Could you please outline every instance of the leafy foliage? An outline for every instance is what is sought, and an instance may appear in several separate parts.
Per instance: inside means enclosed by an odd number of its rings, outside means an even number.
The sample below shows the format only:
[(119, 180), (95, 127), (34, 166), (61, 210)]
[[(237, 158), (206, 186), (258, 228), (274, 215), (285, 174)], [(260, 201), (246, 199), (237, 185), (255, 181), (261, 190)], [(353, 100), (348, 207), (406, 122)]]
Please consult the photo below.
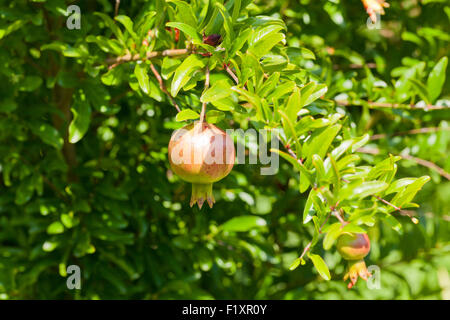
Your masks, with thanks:
[[(108, 1), (80, 1), (81, 29), (66, 29), (67, 5), (63, 0), (1, 2), (0, 11), (1, 98), (0, 103), (0, 171), (3, 177), (0, 187), (0, 292), (2, 298), (136, 298), (153, 299), (176, 298), (448, 298), (450, 197), (448, 149), (449, 145), (448, 51), (449, 38), (445, 31), (450, 19), (450, 7), (441, 1), (394, 1), (381, 19), (383, 29), (368, 30), (364, 8), (359, 1), (254, 1), (245, 0), (143, 1), (121, 2), (118, 14)], [(168, 169), (167, 146), (172, 130), (200, 117), (202, 103), (207, 103), (206, 120), (223, 128), (266, 129), (277, 134), (283, 147), (270, 150), (283, 158), (276, 176), (260, 176), (259, 165), (237, 164), (230, 175), (215, 186), (216, 207), (202, 210), (188, 208), (189, 187)], [(332, 245), (342, 232), (368, 232), (373, 246), (368, 261), (382, 268), (382, 290), (368, 290), (361, 283), (355, 291), (347, 292), (341, 279), (345, 267)], [(65, 287), (66, 268), (73, 263), (82, 267), (82, 289), (71, 291)], [(257, 142), (246, 145), (249, 153), (257, 152)], [(207, 68), (210, 73), (209, 86), (205, 88)], [(212, 34), (221, 41), (204, 40)], [(336, 218), (350, 222), (344, 228)]]

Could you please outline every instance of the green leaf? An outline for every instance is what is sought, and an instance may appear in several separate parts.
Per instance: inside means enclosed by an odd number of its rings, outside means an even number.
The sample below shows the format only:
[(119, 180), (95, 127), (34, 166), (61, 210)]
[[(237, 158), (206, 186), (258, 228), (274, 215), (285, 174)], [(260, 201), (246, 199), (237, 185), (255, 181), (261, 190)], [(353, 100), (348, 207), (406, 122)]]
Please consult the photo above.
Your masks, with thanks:
[(431, 104), (431, 102), (429, 94), (427, 89), (424, 84), (419, 81), (415, 79), (408, 79), (408, 80), (412, 85), (414, 88), (416, 92), (427, 104)]
[(227, 10), (220, 2), (216, 2), (215, 5), (219, 8), (219, 12), (220, 12), (224, 20), (224, 24), (223, 25), (225, 32), (225, 36), (224, 40), (225, 44), (225, 48), (230, 48), (232, 43), (234, 40), (234, 32), (232, 23), (232, 19)]
[(17, 107), (17, 103), (13, 100), (8, 98), (0, 102), (0, 112), (8, 113), (14, 111)]
[(303, 154), (302, 154), (304, 158), (310, 158), (313, 154), (317, 154), (323, 159), (326, 154), (332, 142), (340, 130), (342, 126), (339, 124), (335, 124), (325, 129), (321, 129), (314, 132), (304, 145), (303, 148)]
[(57, 221), (55, 221), (47, 227), (47, 233), (50, 234), (60, 234), (64, 232), (64, 227), (61, 222)]
[[(394, 196), (394, 197), (390, 202), (396, 206), (401, 208), (403, 205), (409, 203), (413, 199), (416, 194), (423, 186), (426, 183), (430, 180), (430, 176), (422, 176), (412, 183), (407, 186)], [(396, 209), (390, 208), (388, 209), (392, 211)]]
[(301, 101), (301, 107), (307, 106), (324, 95), (325, 95), (328, 89), (326, 85), (324, 84), (315, 84), (313, 90), (311, 87), (313, 86), (306, 88), (302, 88), (301, 93), (302, 96)]
[(330, 280), (331, 278), (331, 276), (328, 268), (326, 264), (322, 258), (318, 255), (316, 254), (308, 253), (309, 258), (311, 259), (316, 269), (321, 277), (326, 280)]
[(292, 123), (296, 123), (297, 121), (297, 114), (300, 110), (302, 106), (301, 107), (301, 102), (300, 91), (298, 87), (295, 87), (293, 92), (289, 98), (286, 107), (285, 112), (288, 117), (291, 121)]
[(52, 126), (48, 124), (44, 123), (34, 123), (30, 125), (30, 127), (33, 133), (40, 137), (44, 143), (48, 144), (58, 149), (62, 148), (64, 142), (58, 130), (57, 130)]
[(309, 222), (316, 213), (316, 210), (314, 206), (313, 197), (317, 195), (317, 193), (315, 190), (311, 190), (309, 193), (306, 203), (304, 207), (303, 214), (303, 224), (305, 224)]
[(341, 190), (339, 197), (340, 200), (349, 199), (362, 199), (370, 195), (373, 195), (381, 192), (387, 189), (388, 185), (386, 182), (378, 181), (368, 181), (360, 183), (360, 182), (345, 185)]
[(34, 189), (34, 187), (32, 183), (32, 177), (28, 177), (28, 178), (22, 180), (16, 190), (15, 200), (15, 204), (19, 205), (23, 205), (29, 201), (33, 195)]
[(115, 23), (113, 19), (112, 19), (107, 15), (103, 13), (99, 12), (95, 12), (94, 15), (101, 17), (108, 29), (110, 29), (114, 34), (121, 44), (125, 45), (125, 43), (122, 31), (120, 29)]
[(266, 35), (261, 39), (254, 43), (254, 45), (250, 47), (249, 48), (248, 50), (258, 58), (258, 59), (265, 55), (269, 53), (276, 44), (285, 39), (285, 35), (281, 33), (272, 33), (274, 34), (270, 34)]
[(42, 84), (42, 80), (40, 77), (36, 76), (26, 76), (23, 81), (20, 82), (19, 89), (21, 91), (25, 91), (29, 92), (34, 91)]
[(416, 178), (401, 178), (403, 179), (399, 179), (391, 183), (391, 184), (384, 194), (386, 195), (388, 194), (395, 193), (399, 192), (404, 189), (404, 188), (417, 180)]
[(190, 120), (194, 120), (199, 118), (199, 114), (193, 110), (191, 109), (183, 109), (185, 110), (181, 110), (176, 116), (176, 121), (180, 122), (183, 121)]
[(192, 6), (187, 3), (183, 1), (177, 0), (168, 0), (173, 3), (177, 6), (177, 13), (178, 21), (182, 21), (194, 28), (198, 27), (197, 26), (197, 20), (192, 9)]
[(427, 82), (427, 88), (431, 102), (433, 102), (440, 96), (443, 86), (445, 82), (446, 74), (446, 70), (448, 62), (448, 58), (444, 55), (434, 67), (428, 77)]
[(115, 20), (121, 23), (126, 29), (130, 34), (135, 42), (138, 43), (139, 41), (139, 39), (133, 29), (133, 21), (127, 16), (123, 15), (119, 15), (115, 17)]
[(204, 67), (204, 61), (197, 55), (191, 55), (185, 59), (182, 63), (176, 70), (175, 74), (172, 80), (171, 89), (171, 94), (174, 98), (178, 94), (179, 90), (188, 82), (193, 72), (198, 69)]
[(256, 216), (246, 215), (235, 217), (227, 221), (220, 226), (223, 231), (228, 231), (245, 232), (255, 228), (258, 228), (266, 226), (266, 220), (260, 217)]
[(289, 270), (293, 271), (294, 270), (301, 264), (302, 260), (303, 259), (298, 258), (296, 259), (295, 259), (291, 265), (290, 264)]
[(69, 133), (69, 143), (76, 143), (81, 140), (87, 131), (88, 130), (91, 118), (91, 107), (87, 101), (81, 101), (76, 99), (73, 106), (71, 110), (73, 114), (73, 119), (70, 124), (68, 129)]
[(191, 38), (199, 42), (203, 42), (202, 41), (198, 33), (195, 28), (185, 23), (179, 22), (169, 22), (165, 24), (167, 25), (165, 26), (176, 28), (178, 29)]
[[(336, 222), (328, 227), (323, 241), (323, 247), (325, 250), (329, 250), (332, 246), (336, 239), (338, 238), (342, 231), (342, 225), (340, 222)], [(325, 232), (325, 230), (322, 231)]]
[(178, 67), (182, 62), (182, 61), (178, 59), (174, 59), (170, 57), (165, 57), (163, 60), (163, 62), (161, 68), (161, 75), (165, 80), (169, 79), (174, 72), (175, 72)]
[(305, 177), (308, 182), (308, 184), (312, 184), (313, 181), (311, 172), (302, 164), (296, 159), (290, 155), (278, 149), (274, 149), (272, 148), (271, 147), (270, 152), (276, 152), (286, 160), (289, 162)]
[(203, 93), (200, 99), (201, 102), (205, 102), (205, 103), (213, 101), (222, 99), (227, 97), (233, 92), (230, 85), (227, 80), (220, 80), (215, 82), (212, 86)]
[(244, 45), (252, 34), (252, 29), (248, 28), (243, 31), (240, 32), (238, 36), (234, 40), (231, 48), (229, 51), (229, 56), (230, 58), (234, 56)]
[(140, 87), (145, 94), (149, 95), (150, 93), (150, 88), (149, 77), (147, 71), (147, 65), (144, 63), (139, 63), (135, 65), (134, 73), (138, 81)]
[(220, 111), (215, 110), (211, 110), (206, 113), (206, 119), (208, 123), (212, 123), (213, 124), (219, 122), (225, 118), (225, 113)]
[(113, 68), (101, 76), (101, 80), (104, 84), (109, 86), (113, 86), (117, 85), (121, 83), (123, 74), (122, 70), (119, 65), (118, 67)]
[(320, 181), (325, 178), (325, 169), (324, 164), (322, 159), (319, 155), (315, 154), (313, 154), (312, 159), (313, 166), (317, 169), (316, 170), (317, 181)]

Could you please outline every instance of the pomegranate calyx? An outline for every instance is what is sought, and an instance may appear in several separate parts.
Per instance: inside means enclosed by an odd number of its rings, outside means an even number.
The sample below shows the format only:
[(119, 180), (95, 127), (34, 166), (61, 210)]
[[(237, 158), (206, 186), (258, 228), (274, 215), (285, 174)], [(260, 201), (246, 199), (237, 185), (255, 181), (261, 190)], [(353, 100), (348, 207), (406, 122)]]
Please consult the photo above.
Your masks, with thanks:
[(361, 260), (357, 260), (349, 261), (348, 266), (348, 271), (345, 275), (344, 277), (344, 281), (345, 281), (350, 278), (350, 282), (348, 284), (348, 289), (351, 289), (356, 283), (358, 279), (358, 276), (364, 280), (367, 281), (368, 277), (371, 277), (372, 275), (368, 270), (366, 266), (365, 262), (362, 258)]
[(210, 208), (212, 208), (215, 201), (212, 191), (212, 183), (206, 184), (192, 183), (192, 193), (190, 203), (190, 207), (192, 207), (196, 202), (200, 210), (201, 209), (205, 201), (205, 199), (208, 204)]

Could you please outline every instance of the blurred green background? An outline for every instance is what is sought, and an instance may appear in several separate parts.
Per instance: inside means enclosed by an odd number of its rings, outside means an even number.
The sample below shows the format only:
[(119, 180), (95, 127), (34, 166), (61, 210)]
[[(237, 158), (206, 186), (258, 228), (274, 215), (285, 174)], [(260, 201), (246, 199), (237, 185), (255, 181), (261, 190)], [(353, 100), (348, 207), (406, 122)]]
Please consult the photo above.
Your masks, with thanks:
[[(393, 299), (450, 299), (450, 181), (436, 170), (407, 159), (399, 161), (397, 178), (430, 175), (431, 179), (414, 199), (421, 206), (414, 210), (420, 223), (414, 225), (408, 217), (399, 217), (404, 231), (400, 234), (384, 223), (378, 223), (368, 231), (373, 247), (365, 263), (381, 267), (381, 289), (370, 291), (362, 280), (350, 291), (342, 280), (345, 264), (334, 249), (320, 252), (331, 270), (332, 281), (324, 281), (314, 269), (311, 261), (293, 271), (288, 268), (311, 239), (314, 226), (302, 224), (301, 217), (306, 199), (295, 186), (297, 177), (290, 164), (280, 158), (280, 171), (275, 176), (260, 176), (259, 165), (238, 164), (228, 177), (214, 185), (215, 204), (213, 209), (189, 208), (190, 186), (171, 174), (167, 159), (167, 147), (172, 131), (181, 125), (174, 120), (175, 110), (163, 96), (144, 97), (130, 89), (128, 82), (105, 87), (95, 75), (95, 64), (105, 56), (91, 49), (92, 62), (88, 68), (71, 48), (94, 45), (86, 40), (89, 35), (103, 35), (96, 12), (114, 16), (115, 1), (74, 1), (81, 9), (81, 29), (75, 31), (65, 28), (67, 2), (58, 0), (40, 1), (1, 1), (0, 9), (0, 174), (0, 299)], [(282, 1), (254, 1), (247, 6), (249, 16), (264, 15), (282, 19), (287, 25), (287, 45), (306, 47), (315, 53), (317, 60), (299, 60), (299, 64), (329, 86), (328, 98), (360, 98), (368, 80), (380, 87), (391, 86), (382, 93), (397, 96), (393, 82), (413, 67), (427, 75), (437, 61), (450, 53), (450, 7), (447, 1), (394, 0), (381, 18), (381, 29), (369, 30), (366, 23), (368, 17), (360, 0), (286, 0)], [(431, 111), (357, 106), (339, 106), (356, 134), (388, 134), (369, 143), (369, 147), (379, 149), (379, 155), (360, 154), (367, 163), (375, 164), (389, 154), (407, 154), (433, 163), (449, 173), (450, 81), (446, 81), (441, 96), (434, 104), (446, 107)], [(61, 108), (81, 87), (98, 108), (91, 111), (89, 130), (77, 144), (63, 142), (69, 111)], [(158, 1), (121, 1), (119, 11), (133, 19), (147, 10), (154, 10)], [(81, 290), (67, 290), (65, 269), (72, 264), (79, 265), (82, 273)], [(234, 217), (256, 215), (258, 223), (240, 226), (243, 231), (223, 231), (220, 226)], [(252, 124), (243, 116), (230, 114), (225, 121), (230, 127), (247, 129)], [(419, 128), (436, 128), (437, 132), (391, 135)]]

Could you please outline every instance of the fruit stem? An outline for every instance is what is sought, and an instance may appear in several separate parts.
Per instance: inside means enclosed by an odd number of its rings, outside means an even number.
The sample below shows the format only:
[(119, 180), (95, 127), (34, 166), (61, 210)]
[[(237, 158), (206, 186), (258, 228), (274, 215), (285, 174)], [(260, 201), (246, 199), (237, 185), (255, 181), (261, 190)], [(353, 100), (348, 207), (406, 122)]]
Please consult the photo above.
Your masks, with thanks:
[[(209, 66), (206, 66), (205, 75), (205, 86), (204, 91), (205, 91), (209, 88), (209, 84), (210, 80), (209, 81), (210, 75), (210, 73)], [(202, 124), (204, 120), (206, 109), (206, 102), (203, 102), (200, 117), (200, 124)]]
[(215, 201), (214, 197), (212, 193), (212, 183), (203, 184), (197, 183), (192, 183), (192, 193), (190, 203), (191, 208), (195, 203), (197, 203), (200, 209), (201, 209), (205, 200), (207, 201), (210, 208), (212, 208)]

